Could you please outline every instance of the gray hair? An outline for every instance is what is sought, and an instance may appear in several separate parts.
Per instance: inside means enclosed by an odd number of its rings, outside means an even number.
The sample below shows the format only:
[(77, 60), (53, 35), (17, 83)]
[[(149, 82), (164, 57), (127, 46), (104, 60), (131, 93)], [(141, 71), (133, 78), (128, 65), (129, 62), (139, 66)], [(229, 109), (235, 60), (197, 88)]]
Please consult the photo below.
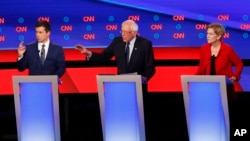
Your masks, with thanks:
[(137, 33), (138, 29), (138, 26), (136, 22), (132, 20), (127, 20), (123, 22), (122, 25), (122, 26), (126, 23), (130, 23), (131, 25), (131, 27), (130, 27), (132, 31), (136, 31)]

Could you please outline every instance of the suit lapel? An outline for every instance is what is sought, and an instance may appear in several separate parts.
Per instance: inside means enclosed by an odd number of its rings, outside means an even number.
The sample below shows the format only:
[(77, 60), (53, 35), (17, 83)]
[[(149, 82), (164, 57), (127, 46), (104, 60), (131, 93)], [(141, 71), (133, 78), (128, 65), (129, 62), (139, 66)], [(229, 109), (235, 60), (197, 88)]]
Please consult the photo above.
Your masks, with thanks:
[(46, 61), (48, 57), (50, 57), (52, 55), (51, 52), (52, 47), (51, 46), (51, 41), (48, 47), (47, 54), (45, 57), (45, 60), (43, 65), (45, 65), (47, 61)]
[(138, 45), (139, 44), (138, 41), (139, 43), (138, 38), (137, 36), (135, 43), (134, 42), (134, 47), (131, 54), (130, 59), (128, 66), (131, 64), (132, 64), (133, 60), (135, 59), (137, 55)]
[(34, 61), (39, 63), (40, 67), (42, 65), (40, 57), (40, 52), (38, 46), (38, 42), (35, 43), (37, 44), (33, 44), (35, 45), (31, 47), (32, 52), (32, 56), (36, 56), (36, 57), (32, 59), (36, 59)]

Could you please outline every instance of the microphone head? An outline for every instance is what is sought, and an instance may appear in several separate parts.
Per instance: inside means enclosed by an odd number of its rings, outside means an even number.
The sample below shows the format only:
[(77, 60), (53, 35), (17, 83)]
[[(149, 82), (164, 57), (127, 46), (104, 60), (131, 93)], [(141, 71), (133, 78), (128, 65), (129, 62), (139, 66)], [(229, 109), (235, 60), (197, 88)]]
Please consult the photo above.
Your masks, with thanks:
[(210, 59), (210, 60), (214, 60), (216, 58), (215, 55), (212, 55)]

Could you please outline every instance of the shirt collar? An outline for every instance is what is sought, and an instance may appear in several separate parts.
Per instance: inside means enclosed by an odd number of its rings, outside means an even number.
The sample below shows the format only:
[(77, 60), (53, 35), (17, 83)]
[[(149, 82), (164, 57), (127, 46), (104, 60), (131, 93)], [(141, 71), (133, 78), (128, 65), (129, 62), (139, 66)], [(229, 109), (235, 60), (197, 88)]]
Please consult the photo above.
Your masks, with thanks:
[(50, 40), (49, 40), (44, 43), (38, 42), (38, 46), (40, 47), (44, 44), (46, 49), (48, 46), (49, 48)]
[(130, 42), (130, 45), (134, 45), (136, 38), (135, 36)]

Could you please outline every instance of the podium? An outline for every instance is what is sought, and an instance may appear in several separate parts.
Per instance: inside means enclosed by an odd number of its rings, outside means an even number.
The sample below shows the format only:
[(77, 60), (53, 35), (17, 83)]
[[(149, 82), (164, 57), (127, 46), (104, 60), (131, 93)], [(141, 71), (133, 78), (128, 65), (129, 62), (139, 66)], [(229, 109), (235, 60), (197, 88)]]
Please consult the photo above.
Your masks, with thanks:
[(48, 75), (44, 76), (13, 76), (13, 81), (14, 97), (16, 117), (17, 131), (19, 141), (60, 141), (60, 122), (59, 118), (58, 87), (58, 80), (57, 76), (53, 75)]
[(98, 90), (99, 102), (101, 117), (103, 136), (103, 141), (145, 141), (144, 113), (143, 106), (142, 90), (141, 75), (97, 75)]
[(189, 138), (190, 141), (230, 141), (229, 115), (228, 110), (227, 87), (227, 78), (221, 75), (211, 76), (206, 75), (202, 76), (194, 75), (189, 76), (181, 75), (182, 84), (184, 101), (185, 107)]

